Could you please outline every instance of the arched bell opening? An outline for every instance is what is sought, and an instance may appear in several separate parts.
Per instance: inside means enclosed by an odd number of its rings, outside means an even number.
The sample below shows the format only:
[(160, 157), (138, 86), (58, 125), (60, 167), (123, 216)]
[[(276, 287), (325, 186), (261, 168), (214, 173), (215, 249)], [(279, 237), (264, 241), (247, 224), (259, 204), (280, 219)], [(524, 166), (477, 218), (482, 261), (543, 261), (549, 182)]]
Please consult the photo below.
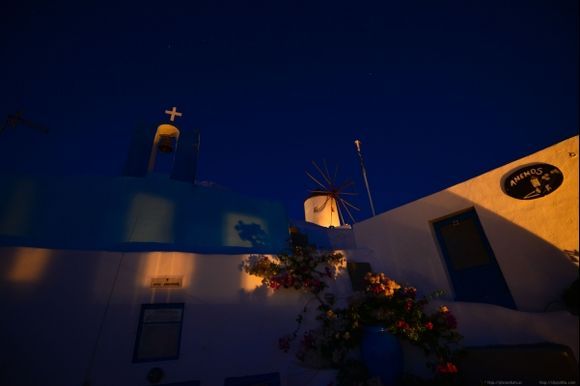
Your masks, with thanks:
[(173, 168), (180, 132), (175, 126), (168, 124), (162, 124), (158, 126), (154, 139), (148, 166), (148, 173), (154, 172), (159, 173), (170, 174)]

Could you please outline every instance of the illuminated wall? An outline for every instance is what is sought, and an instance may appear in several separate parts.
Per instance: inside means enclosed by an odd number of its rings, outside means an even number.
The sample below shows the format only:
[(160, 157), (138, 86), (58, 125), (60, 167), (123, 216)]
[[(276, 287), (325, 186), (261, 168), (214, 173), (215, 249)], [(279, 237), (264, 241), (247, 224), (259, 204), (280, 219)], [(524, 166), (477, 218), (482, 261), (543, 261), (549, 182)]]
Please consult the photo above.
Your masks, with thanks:
[[(354, 225), (355, 239), (359, 249), (347, 251), (347, 259), (369, 262), (374, 270), (383, 272), (397, 280), (417, 287), (422, 294), (441, 289), (448, 293), (436, 303), (448, 305), (457, 318), (459, 331), (464, 337), (463, 344), (467, 346), (523, 344), (550, 342), (562, 344), (572, 348), (575, 358), (579, 357), (578, 318), (565, 310), (560, 297), (563, 290), (578, 277), (578, 266), (565, 251), (578, 250), (578, 136), (567, 140), (469, 180)], [(469, 208), (475, 209), (518, 310), (480, 302), (454, 301), (454, 291), (443, 255), (440, 250), (432, 221)], [(546, 163), (557, 167), (565, 175), (562, 185), (550, 194), (533, 200), (519, 200), (506, 195), (502, 188), (503, 179), (519, 168), (533, 163)], [(422, 371), (415, 366), (413, 372)], [(404, 353), (412, 355), (412, 350)]]
[[(111, 386), (143, 383), (150, 368), (156, 365), (166, 369), (166, 383), (200, 379), (205, 384), (223, 384), (224, 371), (232, 375), (279, 371), (279, 366), (292, 358), (279, 351), (275, 343), (280, 334), (293, 329), (295, 316), (305, 306), (301, 295), (277, 296), (261, 286), (260, 280), (241, 271), (240, 264), (247, 253), (274, 253), (286, 248), (289, 235), (286, 211), (280, 203), (244, 197), (228, 191), (205, 188), (153, 174), (143, 178), (66, 177), (3, 177), (0, 186), (0, 301), (3, 306), (0, 322), (4, 348), (0, 361), (11, 372), (0, 372), (0, 384), (14, 386), (40, 384), (83, 385), (88, 373), (91, 386)], [(170, 362), (133, 364), (132, 357), (141, 303), (185, 302), (181, 358)], [(162, 287), (168, 282), (174, 287)]]
[[(577, 276), (578, 264), (574, 264), (567, 251), (578, 251), (578, 136), (567, 140), (442, 191), (389, 211), (354, 226), (357, 245), (367, 247), (372, 252), (363, 258), (372, 261), (375, 269), (382, 270), (401, 280), (415, 283), (426, 290), (445, 289), (449, 294), (453, 292), (432, 226), (431, 221), (471, 207), (475, 208), (518, 309), (526, 311), (543, 311), (560, 298), (560, 294)], [(563, 174), (564, 178), (561, 186), (548, 195), (531, 200), (521, 200), (508, 196), (502, 189), (503, 178), (519, 168), (533, 163), (546, 163), (557, 167)]]
[[(276, 293), (260, 286), (260, 279), (243, 273), (239, 267), (246, 255), (202, 254), (179, 252), (112, 252), (0, 247), (0, 300), (2, 304), (2, 316), (0, 320), (4, 349), (0, 353), (0, 363), (12, 371), (0, 373), (0, 384), (15, 386), (43, 384), (78, 385), (84, 383), (87, 372), (92, 386), (142, 385), (150, 368), (162, 367), (166, 374), (163, 384), (197, 379), (208, 385), (223, 384), (224, 377), (279, 371), (286, 377), (295, 358), (279, 350), (276, 343), (279, 337), (295, 328), (295, 318), (309, 299), (296, 291), (283, 291)], [(180, 357), (176, 360), (133, 364), (132, 359), (141, 305), (151, 303), (184, 303), (184, 323), (182, 332)], [(168, 288), (153, 287), (152, 280), (168, 277), (179, 279), (180, 286)]]

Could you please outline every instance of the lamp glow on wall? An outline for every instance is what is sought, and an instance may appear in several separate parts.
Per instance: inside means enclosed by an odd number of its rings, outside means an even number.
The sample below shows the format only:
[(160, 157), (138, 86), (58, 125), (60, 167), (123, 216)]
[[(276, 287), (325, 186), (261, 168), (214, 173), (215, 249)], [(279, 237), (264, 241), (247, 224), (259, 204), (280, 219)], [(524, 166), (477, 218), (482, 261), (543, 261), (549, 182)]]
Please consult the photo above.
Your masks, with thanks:
[(17, 248), (13, 258), (13, 264), (11, 268), (8, 272), (7, 279), (14, 282), (29, 283), (40, 281), (43, 277), (48, 267), (48, 266), (52, 252), (46, 249), (30, 248)]

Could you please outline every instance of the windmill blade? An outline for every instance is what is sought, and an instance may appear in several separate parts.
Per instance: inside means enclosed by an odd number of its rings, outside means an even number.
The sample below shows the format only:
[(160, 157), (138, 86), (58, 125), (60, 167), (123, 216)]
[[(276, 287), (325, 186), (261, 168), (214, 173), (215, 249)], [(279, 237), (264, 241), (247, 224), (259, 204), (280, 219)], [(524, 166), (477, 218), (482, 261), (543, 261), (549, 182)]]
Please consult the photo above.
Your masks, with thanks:
[[(352, 214), (349, 209), (347, 205), (344, 204), (347, 203), (345, 200), (340, 200), (340, 202), (343, 206), (350, 218), (353, 223), (355, 223), (356, 222), (353, 215)], [(349, 205), (351, 205), (350, 203)]]
[(323, 159), (323, 163), (324, 169), (326, 173), (326, 175), (331, 182), (331, 187), (334, 186), (335, 179), (331, 179), (331, 177), (327, 164), (326, 159)]
[(360, 209), (347, 201), (344, 199), (340, 198), (338, 199), (346, 205), (349, 206), (355, 210), (360, 211)]
[(333, 196), (333, 197), (338, 198), (343, 195), (351, 196), (355, 196), (359, 194), (352, 192), (334, 192), (326, 190), (312, 189), (309, 190), (310, 193), (319, 194), (325, 194)]
[(315, 189), (313, 190), (309, 190), (310, 193), (312, 193), (320, 195), (325, 195), (338, 196), (334, 194), (332, 194), (334, 193), (327, 190), (321, 190)]
[(350, 181), (347, 181), (341, 185), (335, 190), (340, 191), (342, 190), (347, 188), (351, 186), (355, 184), (354, 183), (352, 180), (348, 180)]
[(306, 174), (316, 183), (321, 186), (324, 190), (324, 192), (328, 192), (327, 187), (324, 185), (314, 177), (308, 172), (306, 170)]
[(344, 221), (344, 217), (340, 208), (340, 206), (337, 201), (337, 211), (339, 216), (340, 224), (342, 225), (347, 223)]
[(312, 161), (313, 164), (318, 171), (322, 176), (325, 181), (327, 182), (328, 186), (328, 187), (332, 186), (332, 182), (329, 179), (323, 172), (320, 168), (315, 161)]

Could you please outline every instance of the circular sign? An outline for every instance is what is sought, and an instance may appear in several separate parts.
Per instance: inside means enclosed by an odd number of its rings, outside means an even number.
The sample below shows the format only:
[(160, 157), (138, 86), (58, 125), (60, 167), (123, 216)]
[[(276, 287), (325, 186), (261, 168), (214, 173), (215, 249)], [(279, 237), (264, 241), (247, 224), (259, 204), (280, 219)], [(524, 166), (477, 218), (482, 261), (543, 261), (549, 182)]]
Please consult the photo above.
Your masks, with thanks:
[(505, 177), (503, 181), (503, 188), (505, 193), (510, 196), (517, 199), (526, 200), (536, 199), (548, 195), (560, 187), (563, 181), (563, 174), (557, 167), (543, 163), (535, 163), (518, 169)]

